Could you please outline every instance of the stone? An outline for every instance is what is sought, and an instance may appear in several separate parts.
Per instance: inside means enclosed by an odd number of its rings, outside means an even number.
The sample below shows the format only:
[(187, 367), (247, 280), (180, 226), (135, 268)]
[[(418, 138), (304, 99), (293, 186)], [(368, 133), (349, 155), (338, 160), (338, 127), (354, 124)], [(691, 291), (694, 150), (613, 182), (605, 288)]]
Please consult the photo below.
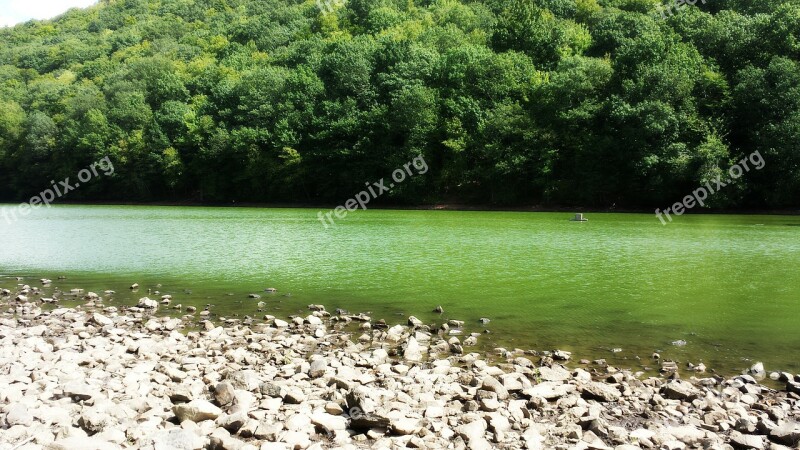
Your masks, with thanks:
[(590, 383), (582, 385), (580, 389), (583, 397), (589, 399), (607, 402), (614, 402), (620, 399), (621, 395), (619, 390), (607, 384), (598, 382), (590, 382)]
[(140, 298), (137, 304), (137, 307), (145, 309), (156, 310), (158, 307), (158, 302), (155, 300), (150, 299), (147, 297), (142, 297), (144, 298)]
[(347, 419), (341, 416), (324, 413), (316, 413), (311, 415), (310, 419), (312, 424), (326, 432), (333, 432), (337, 430), (345, 430), (347, 427)]
[(769, 438), (773, 441), (790, 447), (797, 446), (800, 442), (800, 425), (787, 421), (781, 425), (774, 428), (769, 432)]
[(422, 361), (422, 347), (419, 345), (417, 340), (413, 336), (408, 338), (403, 354), (404, 359), (408, 361)]
[(103, 315), (98, 313), (94, 313), (93, 315), (92, 313), (92, 321), (98, 325), (102, 327), (103, 326), (109, 326), (114, 324), (113, 320)]
[(77, 436), (57, 440), (46, 446), (46, 450), (117, 450), (121, 448), (120, 446), (94, 437)]
[(301, 404), (306, 400), (306, 396), (302, 390), (296, 387), (291, 387), (286, 390), (286, 394), (284, 397), (284, 401), (288, 404)]
[(699, 397), (700, 393), (692, 384), (681, 380), (671, 380), (662, 387), (661, 392), (664, 397), (675, 400), (691, 401)]
[(25, 405), (19, 403), (9, 406), (6, 416), (6, 423), (11, 426), (19, 425), (27, 427), (31, 426), (33, 422), (33, 417), (30, 413)]
[(64, 385), (62, 389), (65, 396), (71, 397), (74, 401), (88, 400), (96, 395), (96, 391), (91, 388), (83, 382), (79, 381), (71, 381)]
[(153, 450), (200, 450), (206, 448), (209, 439), (203, 437), (192, 431), (184, 429), (173, 429), (169, 430), (163, 430), (155, 432), (152, 436)]
[(756, 450), (763, 450), (765, 447), (764, 439), (760, 436), (752, 435), (745, 435), (737, 431), (733, 431), (730, 435), (730, 443), (735, 449)]
[(417, 419), (409, 418), (399, 418), (391, 421), (390, 428), (393, 434), (404, 436), (409, 435), (416, 434), (420, 428), (419, 422)]
[(484, 439), (487, 427), (485, 420), (475, 420), (475, 421), (455, 427), (457, 434), (463, 438), (468, 443)]
[(570, 359), (571, 357), (571, 352), (566, 351), (562, 350), (555, 350), (552, 355), (554, 360), (566, 361)]
[(328, 366), (327, 360), (324, 358), (318, 358), (312, 361), (311, 360), (309, 371), (309, 376), (313, 378), (318, 378), (322, 376), (326, 373)]
[(188, 403), (173, 406), (173, 412), (179, 421), (189, 420), (193, 422), (200, 422), (206, 420), (215, 420), (222, 414), (222, 410), (206, 400), (195, 399)]
[(425, 324), (422, 321), (414, 316), (410, 316), (408, 319), (408, 325), (412, 327), (421, 327)]
[(216, 403), (220, 406), (224, 406), (228, 405), (232, 403), (234, 399), (235, 391), (234, 387), (228, 382), (222, 382), (217, 384), (214, 388), (214, 396)]
[(509, 395), (508, 390), (504, 387), (502, 383), (492, 376), (488, 376), (483, 379), (482, 384), (482, 389), (496, 393), (498, 400), (503, 400), (508, 399)]

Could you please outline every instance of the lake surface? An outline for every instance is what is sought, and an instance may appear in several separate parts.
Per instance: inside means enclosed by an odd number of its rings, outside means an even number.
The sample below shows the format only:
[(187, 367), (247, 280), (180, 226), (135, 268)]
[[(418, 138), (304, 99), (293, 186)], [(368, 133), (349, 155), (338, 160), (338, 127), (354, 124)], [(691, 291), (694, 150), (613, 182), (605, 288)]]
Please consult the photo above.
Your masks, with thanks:
[[(431, 323), (449, 319), (466, 320), (468, 331), (491, 331), (479, 339), (484, 350), (496, 346), (542, 350), (558, 348), (574, 351), (577, 358), (603, 358), (634, 369), (650, 364), (653, 350), (682, 362), (701, 362), (722, 372), (737, 371), (760, 359), (769, 369), (800, 371), (800, 216), (684, 215), (665, 227), (651, 214), (590, 214), (588, 223), (569, 222), (567, 213), (480, 212), (371, 210), (354, 212), (326, 230), (317, 219), (317, 209), (288, 209), (110, 206), (58, 206), (37, 210), (11, 225), (0, 218), (0, 285), (14, 286), (18, 275), (34, 286), (41, 277), (53, 278), (55, 288), (116, 289), (114, 304), (132, 304), (150, 288), (175, 297), (173, 304), (215, 305), (212, 310), (220, 315), (307, 314), (306, 304), (318, 303), (355, 312), (367, 312), (390, 323), (404, 323), (409, 314)], [(268, 306), (261, 314), (248, 293), (261, 293)], [(126, 289), (134, 281), (143, 286), (136, 295)], [(279, 289), (275, 296), (263, 293), (268, 286)], [(441, 316), (431, 312), (439, 304), (446, 310)], [(477, 322), (482, 316), (492, 320), (485, 326)], [(678, 340), (687, 341), (685, 346), (671, 345)]]

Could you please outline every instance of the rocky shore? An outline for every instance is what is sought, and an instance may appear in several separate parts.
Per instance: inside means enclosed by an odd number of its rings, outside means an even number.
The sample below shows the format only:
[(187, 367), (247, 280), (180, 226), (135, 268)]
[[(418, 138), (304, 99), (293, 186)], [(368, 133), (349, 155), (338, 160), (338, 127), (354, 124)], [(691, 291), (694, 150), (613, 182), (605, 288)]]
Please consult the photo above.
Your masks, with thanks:
[(451, 335), (445, 327), (431, 327), (412, 317), (404, 325), (389, 326), (362, 314), (328, 313), (322, 305), (310, 305), (308, 314), (284, 320), (268, 316), (254, 320), (210, 320), (206, 311), (194, 311), (176, 318), (152, 314), (171, 300), (143, 298), (135, 308), (105, 307), (102, 294), (80, 293), (86, 303), (77, 308), (44, 308), (39, 289), (21, 285), (16, 291), (0, 290), (0, 450), (36, 449), (93, 450), (126, 448), (147, 449), (440, 449), (775, 449), (800, 448), (800, 375), (771, 373), (780, 390), (758, 384), (764, 369), (755, 366), (752, 374), (730, 378), (706, 377), (697, 367), (681, 380), (677, 366), (663, 361), (665, 376), (653, 377), (609, 366), (600, 361), (574, 361), (568, 352), (555, 351), (537, 355), (515, 349), (496, 349), (489, 364), (483, 355), (465, 352), (474, 336)]

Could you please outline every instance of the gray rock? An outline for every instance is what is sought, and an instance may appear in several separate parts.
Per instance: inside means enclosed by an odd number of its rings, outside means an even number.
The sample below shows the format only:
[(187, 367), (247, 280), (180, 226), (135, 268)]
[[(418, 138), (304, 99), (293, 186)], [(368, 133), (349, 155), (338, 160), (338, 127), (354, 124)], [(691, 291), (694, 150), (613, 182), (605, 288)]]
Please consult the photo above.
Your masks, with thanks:
[(200, 450), (205, 448), (208, 443), (208, 439), (203, 437), (192, 431), (184, 429), (172, 429), (159, 431), (153, 434), (152, 438), (154, 450)]
[(499, 380), (491, 376), (486, 376), (482, 382), (482, 389), (496, 393), (498, 400), (504, 400), (509, 398), (509, 394), (508, 391)]
[(286, 394), (284, 397), (284, 402), (288, 404), (300, 404), (304, 402), (307, 398), (304, 392), (300, 389), (296, 387), (290, 387), (286, 390)]
[(598, 382), (591, 382), (580, 387), (582, 395), (584, 398), (607, 402), (614, 402), (619, 400), (621, 396), (620, 391), (613, 387), (607, 384)]
[(74, 401), (88, 400), (98, 393), (86, 384), (80, 381), (71, 381), (64, 385), (62, 388), (65, 396), (71, 397)]
[(422, 361), (422, 349), (417, 340), (413, 336), (408, 338), (403, 354), (404, 359), (408, 361)]
[(730, 435), (730, 444), (736, 449), (759, 450), (763, 450), (765, 447), (764, 439), (760, 436), (752, 435), (745, 435), (737, 431), (733, 431)]
[(97, 438), (82, 436), (76, 436), (57, 440), (46, 446), (46, 450), (117, 450), (121, 448), (120, 446)]
[(173, 412), (180, 421), (189, 420), (193, 422), (200, 422), (206, 420), (214, 420), (222, 414), (222, 410), (206, 400), (195, 399), (188, 403), (176, 405), (172, 408)]
[(9, 407), (6, 416), (6, 423), (10, 426), (20, 425), (27, 427), (32, 425), (33, 421), (33, 416), (29, 412), (26, 406), (17, 402)]
[(217, 384), (214, 388), (214, 396), (215, 400), (219, 406), (225, 406), (230, 404), (234, 401), (235, 391), (233, 385), (227, 382), (222, 382)]
[(272, 382), (265, 382), (260, 385), (260, 392), (264, 395), (275, 398), (283, 398), (286, 394), (286, 389), (282, 387), (282, 386)]
[(322, 376), (326, 373), (328, 366), (326, 358), (318, 358), (312, 361), (311, 360), (309, 371), (309, 376), (313, 378), (318, 378)]
[(661, 390), (662, 395), (670, 399), (677, 400), (692, 401), (700, 396), (700, 392), (691, 384), (685, 381), (677, 380), (672, 380), (664, 385)]
[(137, 304), (137, 307), (145, 309), (154, 310), (158, 309), (158, 302), (155, 300), (150, 299), (147, 297), (142, 297), (144, 298), (140, 298)]
[(773, 429), (769, 433), (769, 437), (772, 441), (789, 446), (796, 446), (800, 441), (800, 425), (788, 421)]
[(248, 418), (245, 412), (238, 412), (236, 413), (222, 416), (217, 419), (217, 424), (225, 429), (231, 433), (235, 433), (247, 422)]

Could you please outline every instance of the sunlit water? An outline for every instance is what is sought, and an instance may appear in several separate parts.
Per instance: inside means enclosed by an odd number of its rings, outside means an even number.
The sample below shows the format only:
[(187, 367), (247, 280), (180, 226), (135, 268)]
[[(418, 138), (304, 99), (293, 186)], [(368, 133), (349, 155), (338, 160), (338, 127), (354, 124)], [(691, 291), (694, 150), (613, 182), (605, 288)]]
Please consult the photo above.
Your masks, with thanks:
[[(116, 289), (115, 304), (133, 304), (148, 288), (175, 296), (174, 303), (207, 305), (220, 315), (288, 315), (307, 311), (306, 304), (318, 303), (355, 312), (366, 311), (391, 323), (404, 323), (410, 314), (432, 323), (453, 318), (467, 321), (469, 331), (491, 331), (479, 339), (484, 350), (499, 347), (543, 350), (557, 348), (573, 350), (578, 357), (601, 358), (634, 368), (653, 364), (649, 359), (653, 350), (683, 362), (701, 363), (728, 373), (762, 360), (769, 369), (800, 370), (800, 294), (800, 216), (682, 216), (665, 227), (652, 215), (624, 214), (590, 214), (588, 223), (569, 222), (569, 214), (429, 211), (357, 211), (326, 230), (317, 219), (317, 209), (285, 209), (100, 206), (59, 206), (39, 209), (11, 225), (0, 217), (0, 268), (3, 286), (13, 286), (17, 275), (36, 286), (40, 277), (54, 278), (54, 288)], [(248, 293), (261, 293), (268, 306), (261, 314)], [(126, 288), (135, 281), (143, 287), (134, 295)], [(267, 286), (280, 290), (273, 296), (262, 292)], [(446, 310), (442, 316), (431, 312), (439, 304)], [(482, 316), (492, 320), (485, 326), (477, 322)], [(685, 339), (683, 348), (670, 344)]]

